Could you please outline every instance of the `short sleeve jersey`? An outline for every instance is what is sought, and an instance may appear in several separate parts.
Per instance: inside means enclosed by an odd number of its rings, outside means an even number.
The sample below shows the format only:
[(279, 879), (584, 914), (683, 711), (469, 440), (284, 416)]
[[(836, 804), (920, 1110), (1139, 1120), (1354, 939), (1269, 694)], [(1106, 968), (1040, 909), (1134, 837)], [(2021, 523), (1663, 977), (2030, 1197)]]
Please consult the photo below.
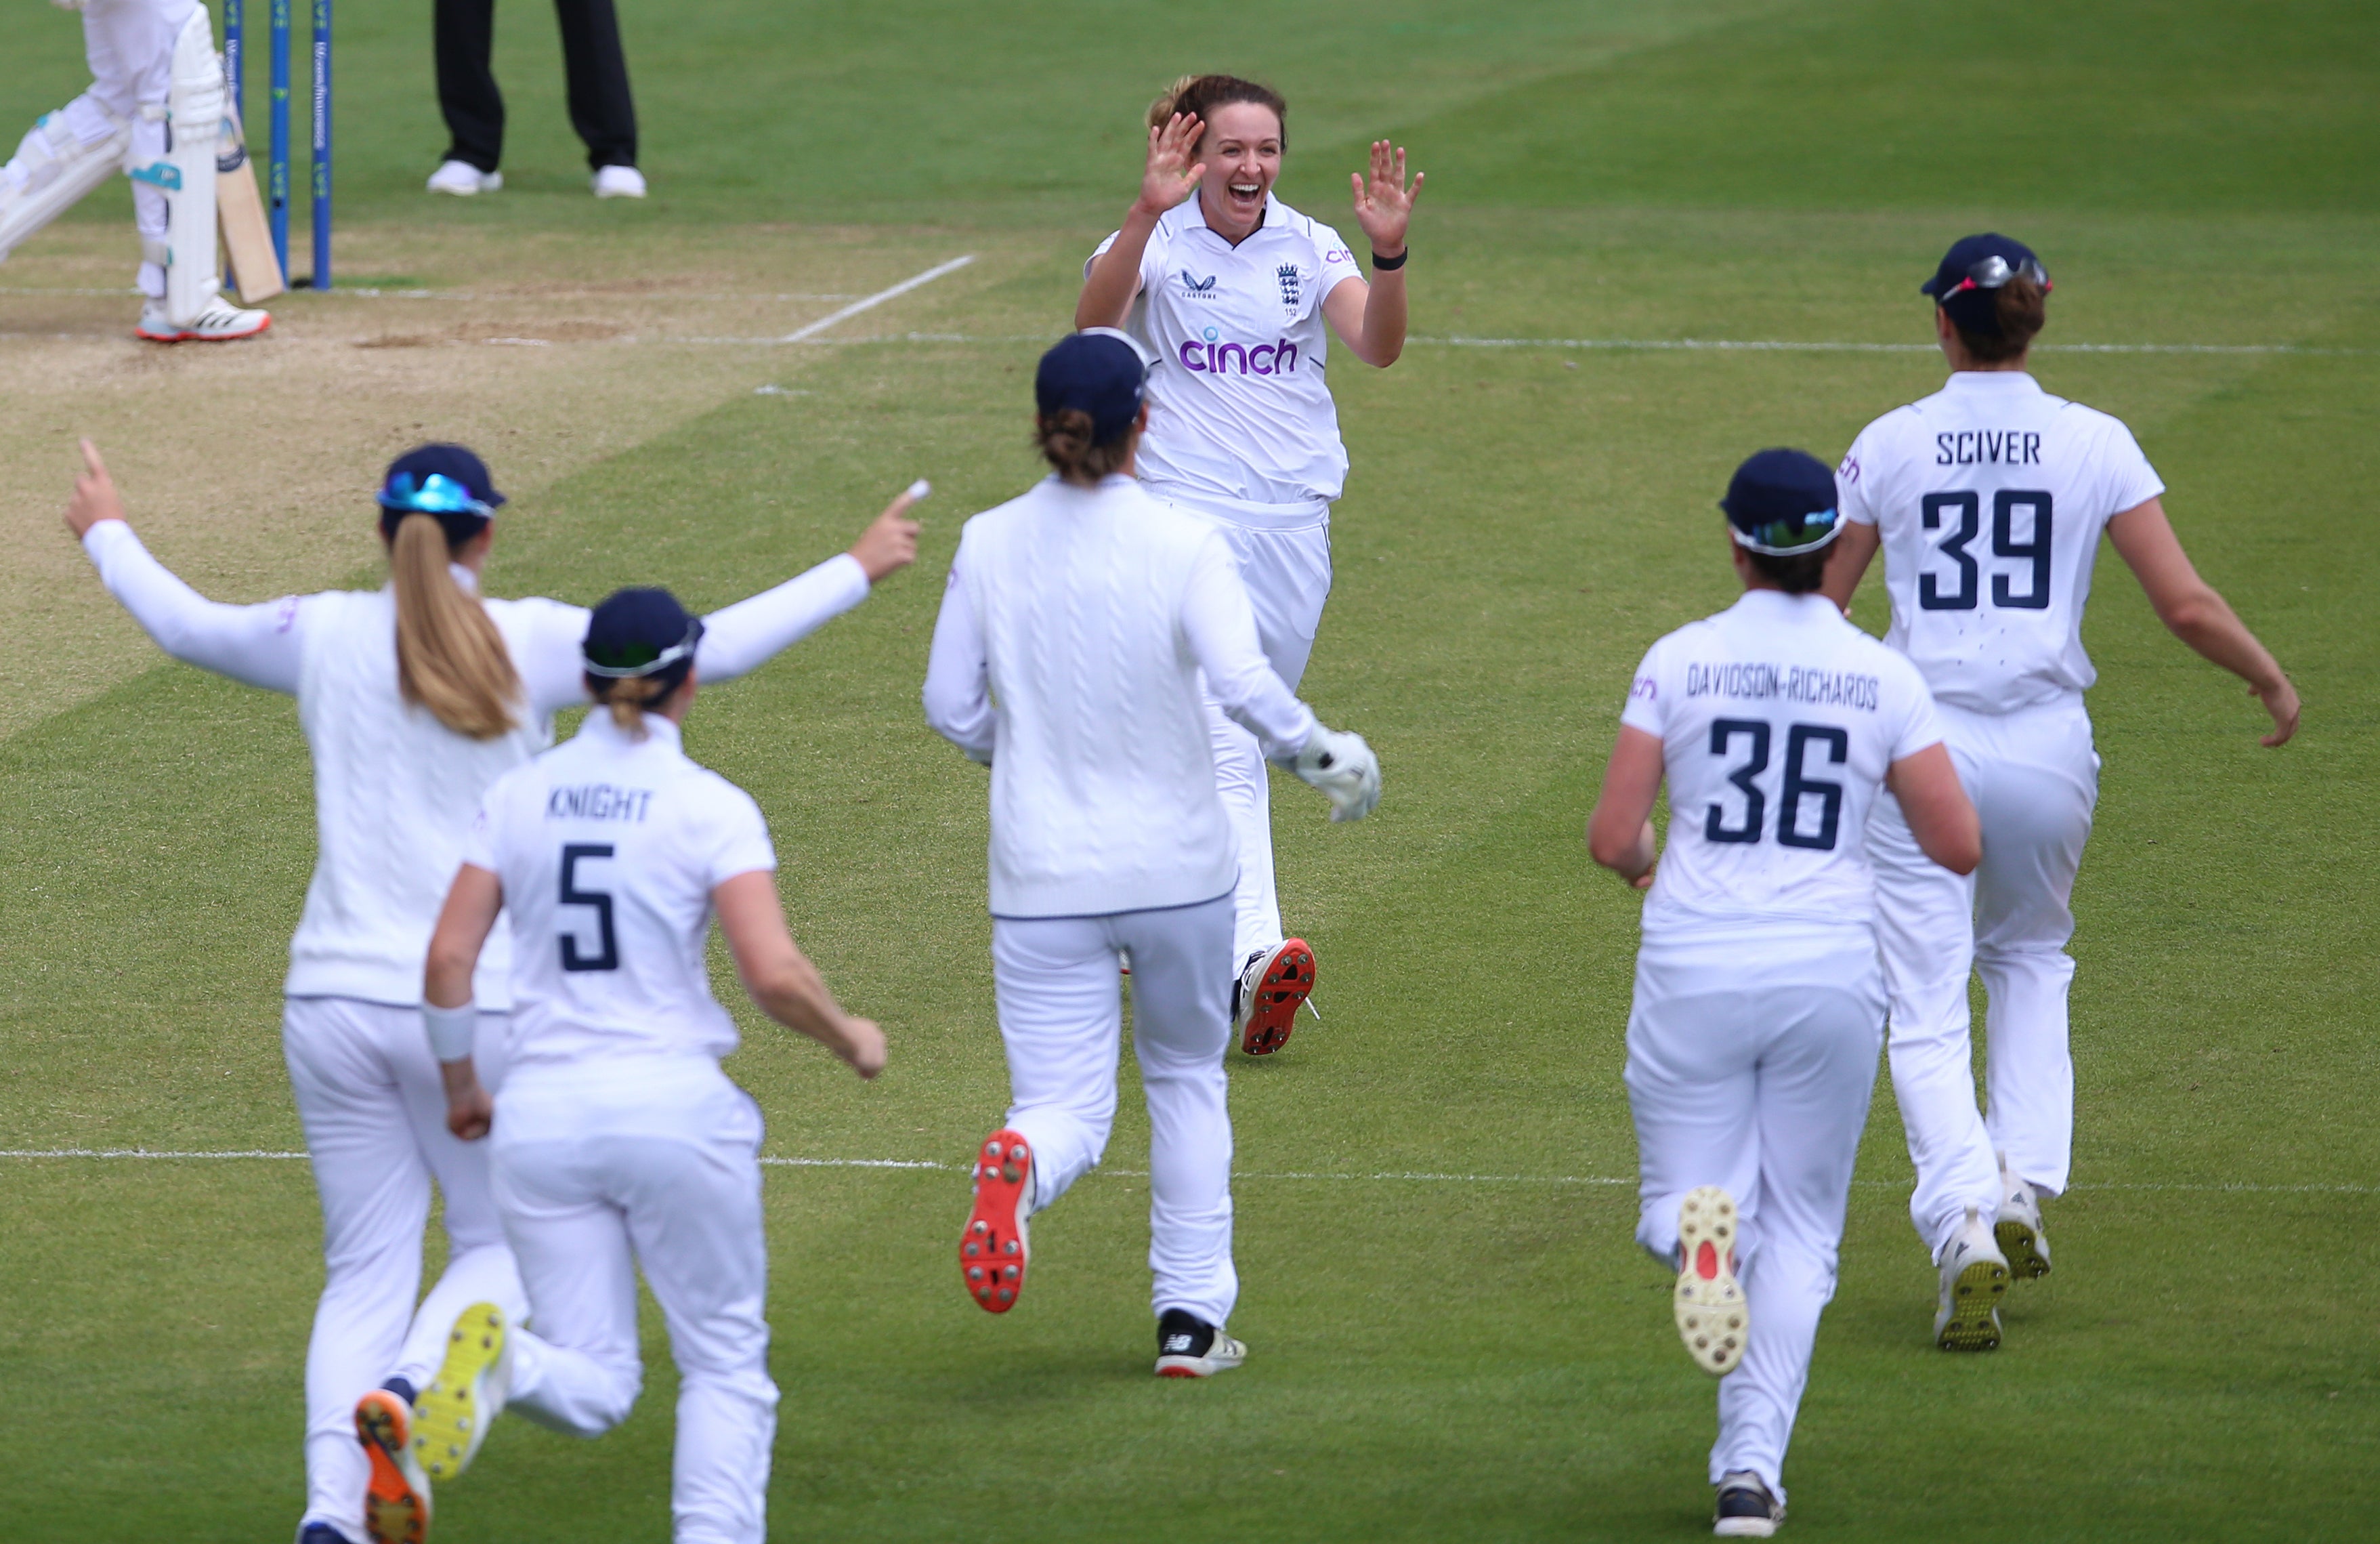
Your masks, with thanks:
[(1842, 923), (1873, 919), (1872, 878), (1863, 845), (1868, 813), (1890, 764), (1943, 739), (1931, 698), (1912, 664), (1853, 626), (1824, 597), (1751, 590), (1730, 610), (1670, 633), (1649, 650), (1633, 680), (1621, 723), (1661, 739), (1671, 814), (1667, 839), (1642, 918), (1645, 933), (1765, 921)]
[(736, 874), (776, 868), (765, 819), (749, 795), (683, 755), (674, 725), (648, 714), (646, 738), (634, 739), (597, 709), (572, 739), (508, 773), (488, 790), (464, 857), (500, 878), (513, 936), (512, 1063), (576, 1064), (631, 1056), (723, 1056), (738, 1044), (734, 1022), (710, 993), (706, 955), (711, 890)]
[[(1129, 328), (1159, 357), (1151, 377), (1150, 423), (1138, 456), (1138, 474), (1156, 490), (1275, 505), (1336, 500), (1342, 489), (1348, 462), (1326, 379), (1329, 332), (1321, 302), (1340, 284), (1362, 274), (1352, 251), (1335, 230), (1269, 198), (1262, 225), (1234, 248), (1208, 225), (1195, 196), (1160, 218), (1144, 252)], [(1113, 233), (1092, 254), (1105, 253), (1117, 238)]]
[(1887, 643), (1915, 662), (1941, 702), (1978, 712), (2005, 712), (2090, 687), (2096, 675), (2080, 637), (2100, 535), (2109, 518), (2162, 493), (2163, 485), (2126, 426), (2116, 418), (2046, 393), (2029, 374), (2009, 371), (1955, 373), (1942, 391), (1884, 415), (1863, 431), (1838, 471), (1839, 494), (1845, 518), (1878, 528), (1892, 614)]

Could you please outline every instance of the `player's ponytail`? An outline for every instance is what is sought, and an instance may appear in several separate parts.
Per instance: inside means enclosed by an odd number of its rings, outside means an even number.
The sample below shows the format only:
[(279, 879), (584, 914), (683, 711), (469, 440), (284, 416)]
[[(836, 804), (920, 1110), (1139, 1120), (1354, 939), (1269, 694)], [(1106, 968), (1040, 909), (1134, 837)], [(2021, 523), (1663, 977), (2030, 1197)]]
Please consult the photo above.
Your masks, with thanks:
[(648, 735), (643, 719), (646, 711), (666, 699), (685, 681), (686, 671), (681, 667), (645, 677), (606, 678), (590, 675), (585, 677), (591, 696), (609, 711), (614, 724), (633, 739), (641, 740)]
[(1151, 103), (1148, 115), (1148, 127), (1161, 128), (1175, 114), (1196, 117), (1210, 125), (1214, 109), (1241, 102), (1262, 106), (1272, 112), (1280, 127), (1282, 149), (1286, 150), (1286, 105), (1283, 98), (1269, 87), (1231, 75), (1183, 75)]
[(1095, 444), (1095, 423), (1091, 414), (1079, 408), (1065, 407), (1036, 418), (1036, 447), (1063, 481), (1089, 489), (1130, 465), (1140, 435), (1136, 426), (1106, 444)]
[(476, 740), (494, 739), (513, 729), (523, 686), (500, 633), (479, 602), (458, 584), (448, 567), (453, 557), (449, 533), (437, 516), (410, 511), (396, 519), (388, 541), (397, 614), (396, 641), (400, 689), (406, 700), (424, 707), (449, 729)]
[(1980, 363), (1998, 364), (2022, 358), (2046, 324), (2046, 288), (2027, 274), (2018, 273), (1993, 293), (1995, 332), (1986, 332), (1961, 325), (1957, 327), (1961, 340), (1971, 356)]

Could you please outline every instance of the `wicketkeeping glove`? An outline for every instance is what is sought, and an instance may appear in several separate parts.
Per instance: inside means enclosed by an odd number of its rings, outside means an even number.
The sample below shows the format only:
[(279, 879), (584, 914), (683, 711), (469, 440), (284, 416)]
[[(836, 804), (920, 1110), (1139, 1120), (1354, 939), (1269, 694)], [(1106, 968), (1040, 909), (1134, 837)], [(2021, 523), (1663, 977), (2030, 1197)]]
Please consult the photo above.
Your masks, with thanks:
[(1377, 757), (1359, 734), (1331, 731), (1318, 724), (1305, 748), (1284, 763), (1301, 780), (1324, 793), (1330, 801), (1332, 821), (1361, 820), (1376, 807), (1380, 796), (1380, 772)]

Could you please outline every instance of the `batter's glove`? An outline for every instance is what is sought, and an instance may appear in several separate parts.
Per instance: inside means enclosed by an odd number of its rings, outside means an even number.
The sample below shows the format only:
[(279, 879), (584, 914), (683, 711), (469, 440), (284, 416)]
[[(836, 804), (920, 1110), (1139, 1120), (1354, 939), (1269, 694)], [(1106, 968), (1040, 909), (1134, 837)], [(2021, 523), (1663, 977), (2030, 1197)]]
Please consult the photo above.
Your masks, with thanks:
[(1318, 723), (1316, 731), (1303, 748), (1284, 763), (1301, 780), (1324, 793), (1330, 801), (1332, 821), (1361, 820), (1376, 807), (1381, 793), (1380, 772), (1377, 757), (1360, 735), (1332, 731)]

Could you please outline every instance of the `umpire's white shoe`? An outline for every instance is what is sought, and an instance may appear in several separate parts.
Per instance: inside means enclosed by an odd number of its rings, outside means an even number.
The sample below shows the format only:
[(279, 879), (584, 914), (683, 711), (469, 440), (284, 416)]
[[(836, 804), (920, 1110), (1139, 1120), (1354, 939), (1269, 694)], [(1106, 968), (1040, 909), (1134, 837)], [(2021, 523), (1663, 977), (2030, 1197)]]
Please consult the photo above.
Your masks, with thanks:
[(1748, 1305), (1735, 1275), (1738, 1211), (1731, 1195), (1719, 1186), (1702, 1186), (1689, 1192), (1680, 1204), (1679, 1258), (1681, 1272), (1673, 1301), (1674, 1319), (1682, 1342), (1700, 1368), (1717, 1377), (1730, 1373), (1741, 1361), (1749, 1339)]
[(2044, 1231), (2040, 1198), (2034, 1186), (2010, 1170), (2002, 1158), (2003, 1197), (1993, 1232), (2015, 1279), (2038, 1279), (2051, 1272), (2049, 1249)]
[(1242, 1051), (1251, 1056), (1268, 1055), (1281, 1049), (1290, 1038), (1298, 1009), (1305, 1004), (1316, 983), (1316, 960), (1311, 947), (1303, 940), (1291, 937), (1268, 949), (1250, 953), (1232, 991), (1232, 1014)]
[(638, 168), (624, 165), (607, 165), (595, 172), (591, 179), (591, 190), (597, 199), (613, 199), (617, 198), (644, 199), (648, 192), (646, 181)]
[(511, 1340), (502, 1309), (492, 1303), (477, 1303), (465, 1309), (455, 1321), (439, 1373), (414, 1402), (413, 1451), (431, 1477), (439, 1481), (454, 1480), (468, 1466), (507, 1399), (511, 1367)]
[(257, 335), (268, 330), (272, 320), (267, 311), (237, 307), (217, 295), (188, 323), (173, 322), (164, 299), (146, 299), (136, 334), (143, 340), (162, 343), (233, 341)]
[(1158, 1330), (1160, 1354), (1154, 1367), (1158, 1376), (1170, 1378), (1205, 1378), (1243, 1365), (1246, 1353), (1245, 1345), (1186, 1310), (1168, 1309), (1160, 1318)]
[(1004, 1128), (987, 1137), (974, 1165), (974, 1199), (960, 1247), (963, 1282), (970, 1296), (986, 1311), (1002, 1314), (1014, 1307), (1024, 1288), (1029, 1262), (1029, 1219), (1033, 1198), (1033, 1158), (1028, 1141), (1019, 1132)]
[(1751, 1538), (1772, 1538), (1784, 1518), (1785, 1509), (1756, 1473), (1747, 1470), (1727, 1472), (1718, 1483), (1713, 1533), (1720, 1537)]
[(365, 1526), (371, 1544), (424, 1544), (431, 1511), (431, 1484), (412, 1447), (413, 1411), (409, 1388), (400, 1387), (370, 1390), (358, 1402), (354, 1416), (358, 1434), (369, 1455), (370, 1466), (364, 1507)]
[(428, 191), (461, 197), (468, 197), (502, 190), (503, 177), (500, 171), (483, 172), (463, 160), (450, 159), (442, 164), (427, 180), (426, 187)]
[(1989, 1351), (2000, 1344), (2001, 1330), (1998, 1308), (2011, 1279), (2009, 1262), (1975, 1210), (1970, 1208), (1959, 1231), (1946, 1247), (1939, 1262), (1940, 1282), (1938, 1308), (1935, 1325), (1936, 1343), (1941, 1349), (1954, 1351)]

